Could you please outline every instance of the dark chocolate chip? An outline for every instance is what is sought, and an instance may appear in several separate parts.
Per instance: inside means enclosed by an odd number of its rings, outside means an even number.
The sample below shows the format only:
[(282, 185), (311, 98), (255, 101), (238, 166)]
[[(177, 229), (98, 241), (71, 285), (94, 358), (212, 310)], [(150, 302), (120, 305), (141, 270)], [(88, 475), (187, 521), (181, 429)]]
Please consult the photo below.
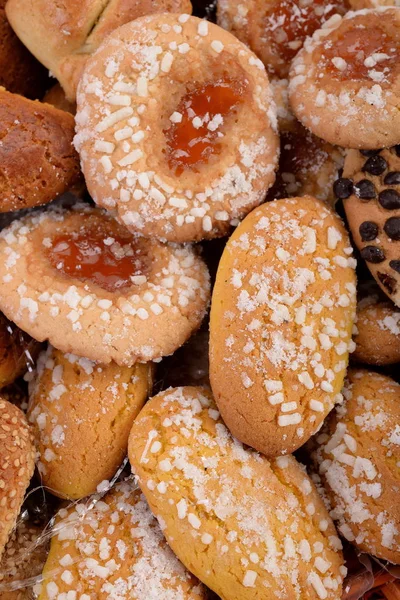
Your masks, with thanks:
[(375, 239), (376, 239), (377, 235), (378, 235), (379, 229), (377, 224), (371, 221), (365, 221), (360, 225), (359, 230), (361, 237), (362, 241), (371, 241)]
[(372, 174), (370, 175), (378, 176), (382, 174), (388, 167), (387, 161), (379, 154), (370, 157), (365, 163), (362, 169), (363, 171)]
[(390, 239), (398, 241), (400, 240), (400, 217), (390, 217), (386, 222), (384, 226), (384, 230)]
[(366, 179), (362, 179), (354, 185), (354, 190), (357, 197), (364, 200), (368, 200), (372, 199), (376, 197), (376, 192), (374, 184), (370, 180)]
[(362, 150), (360, 151), (363, 156), (368, 157), (374, 156), (378, 154), (379, 154), (380, 150)]
[(380, 203), (383, 208), (390, 210), (396, 209), (400, 208), (400, 194), (396, 190), (392, 189), (386, 189), (379, 193), (379, 197), (378, 198)]
[(392, 171), (387, 174), (384, 179), (384, 184), (389, 185), (396, 185), (400, 184), (400, 171)]
[(385, 255), (383, 251), (379, 248), (375, 246), (367, 246), (361, 250), (361, 255), (364, 260), (373, 264), (377, 264), (385, 260)]
[(396, 286), (397, 283), (395, 279), (386, 273), (379, 272), (377, 273), (379, 280), (389, 293), (391, 294), (395, 293), (397, 285)]
[(390, 260), (389, 266), (394, 270), (400, 274), (400, 260), (392, 260), (391, 262)]
[(351, 179), (345, 178), (339, 178), (334, 182), (333, 189), (336, 198), (342, 199), (346, 199), (352, 195), (353, 191), (353, 183)]

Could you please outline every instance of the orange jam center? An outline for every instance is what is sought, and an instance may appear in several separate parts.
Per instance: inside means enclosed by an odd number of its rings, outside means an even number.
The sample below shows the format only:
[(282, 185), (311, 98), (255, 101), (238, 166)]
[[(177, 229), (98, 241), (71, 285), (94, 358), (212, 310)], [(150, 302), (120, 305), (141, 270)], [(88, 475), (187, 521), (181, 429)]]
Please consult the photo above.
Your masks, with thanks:
[(222, 129), (226, 118), (232, 116), (243, 101), (243, 94), (245, 90), (245, 83), (234, 80), (219, 80), (221, 81), (206, 84), (186, 94), (180, 102), (176, 110), (171, 117), (172, 125), (164, 132), (167, 142), (168, 163), (171, 169), (178, 175), (186, 169), (196, 170), (197, 165), (207, 163), (211, 154), (218, 154), (221, 150), (220, 142), (224, 136)]
[(263, 22), (263, 28), (268, 38), (272, 44), (274, 52), (286, 61), (291, 61), (300, 49), (306, 37), (310, 35), (335, 13), (345, 14), (347, 7), (347, 0), (312, 0), (307, 2), (299, 0), (280, 0), (280, 2), (274, 4), (273, 10), (267, 14)]
[(390, 72), (393, 67), (393, 63), (398, 61), (400, 57), (400, 48), (398, 42), (390, 37), (381, 27), (356, 27), (346, 30), (339, 39), (333, 42), (331, 46), (324, 50), (324, 55), (327, 60), (327, 71), (341, 79), (365, 80), (364, 79), (374, 80), (380, 83)]
[(48, 251), (48, 257), (52, 266), (63, 274), (77, 279), (81, 281), (94, 283), (106, 290), (112, 292), (126, 288), (133, 284), (131, 277), (144, 274), (145, 268), (144, 257), (140, 255), (140, 250), (132, 243), (132, 239), (123, 237), (101, 227), (90, 227), (77, 232), (61, 234), (52, 239), (52, 246)]

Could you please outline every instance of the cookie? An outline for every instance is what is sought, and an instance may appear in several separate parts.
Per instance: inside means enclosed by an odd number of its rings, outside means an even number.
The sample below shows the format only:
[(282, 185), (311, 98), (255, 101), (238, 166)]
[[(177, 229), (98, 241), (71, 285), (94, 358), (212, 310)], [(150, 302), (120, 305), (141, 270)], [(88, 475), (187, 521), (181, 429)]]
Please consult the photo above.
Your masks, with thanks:
[(355, 10), (374, 8), (385, 6), (395, 6), (399, 7), (400, 5), (399, 0), (348, 0), (351, 8)]
[(27, 419), (32, 423), (39, 460), (38, 466), (43, 485), (49, 488), (53, 494), (63, 498), (78, 499), (95, 493), (98, 487), (113, 477), (126, 455), (129, 433), (133, 422), (151, 391), (153, 370), (151, 365), (137, 364), (132, 367), (120, 367), (113, 363), (103, 366), (72, 354), (64, 354), (50, 347), (38, 359), (37, 370), (30, 384), (30, 401)]
[(41, 348), (41, 345), (21, 330), (13, 323), (8, 320), (4, 315), (0, 313), (0, 388), (10, 385), (19, 377), (33, 368), (35, 362)]
[(77, 134), (75, 140), (89, 192), (97, 204), (116, 211), (118, 218), (130, 231), (175, 242), (193, 241), (226, 235), (232, 225), (265, 199), (266, 192), (274, 181), (278, 150), (275, 109), (268, 80), (261, 61), (234, 37), (214, 24), (186, 15), (162, 14), (139, 19), (114, 31), (87, 64), (77, 94)]
[(114, 29), (145, 14), (164, 12), (191, 12), (190, 0), (106, 0), (84, 0), (79, 3), (66, 2), (56, 6), (45, 0), (8, 0), (6, 7), (7, 16), (12, 27), (22, 42), (58, 80), (62, 86), (69, 101), (74, 102), (78, 83), (88, 58)]
[(25, 492), (34, 471), (35, 454), (31, 432), (29, 426), (23, 413), (15, 406), (7, 401), (0, 398), (0, 559), (9, 536), (15, 525), (24, 497)]
[(185, 342), (202, 321), (209, 299), (209, 276), (206, 266), (191, 246), (180, 247), (142, 238), (135, 238), (103, 211), (78, 205), (74, 210), (51, 210), (39, 212), (16, 221), (0, 233), (0, 309), (22, 328), (39, 341), (49, 340), (52, 345), (63, 352), (71, 352), (97, 362), (107, 363), (114, 361), (121, 365), (131, 366), (135, 361), (147, 362), (172, 353)]
[(340, 395), (348, 361), (348, 354), (354, 347), (351, 337), (356, 301), (355, 262), (346, 230), (337, 215), (323, 203), (310, 196), (269, 202), (254, 210), (236, 230), (228, 242), (220, 262), (212, 298), (210, 322), (210, 379), (215, 399), (224, 420), (234, 436), (269, 457), (292, 452), (306, 442), (318, 429)]
[(43, 102), (50, 104), (56, 108), (70, 113), (75, 116), (76, 110), (76, 103), (71, 101), (67, 100), (65, 93), (59, 82), (52, 87), (48, 90), (43, 98)]
[(357, 304), (357, 318), (356, 333), (353, 337), (356, 347), (352, 357), (355, 361), (377, 366), (394, 364), (400, 361), (400, 309), (397, 309), (392, 303), (383, 301), (376, 301), (370, 297), (366, 297)]
[(339, 521), (339, 532), (362, 551), (395, 563), (400, 563), (400, 507), (398, 501), (400, 482), (399, 446), (400, 442), (400, 386), (388, 377), (360, 369), (350, 370), (344, 389), (344, 404), (331, 413), (323, 429), (316, 439), (318, 446), (313, 455), (328, 497), (332, 505), (332, 516)]
[(92, 506), (77, 504), (59, 512), (48, 558), (43, 573), (43, 580), (38, 600), (53, 600), (60, 597), (71, 598), (107, 600), (114, 598), (120, 600), (206, 600), (205, 588), (183, 566), (168, 547), (156, 519), (152, 515), (142, 494), (131, 480), (118, 485)]
[(185, 565), (223, 600), (252, 600), (260, 598), (291, 598), (299, 600), (340, 599), (344, 571), (340, 542), (322, 501), (302, 466), (292, 457), (281, 457), (270, 462), (263, 456), (243, 446), (231, 436), (221, 419), (210, 394), (205, 388), (184, 387), (170, 389), (152, 398), (146, 405), (133, 426), (129, 442), (129, 458), (142, 490), (153, 512), (163, 525), (163, 532), (170, 546)]
[(276, 107), (277, 119), (279, 132), (291, 130), (296, 126), (297, 120), (290, 107), (288, 92), (288, 79), (282, 79), (272, 78), (270, 82), (273, 97)]
[(298, 119), (317, 136), (333, 144), (348, 148), (372, 149), (390, 146), (399, 142), (400, 116), (398, 109), (400, 98), (399, 85), (400, 69), (399, 65), (400, 49), (400, 9), (393, 7), (382, 7), (376, 9), (348, 12), (343, 18), (339, 15), (332, 16), (321, 29), (317, 30), (300, 51), (291, 65), (289, 93), (291, 105)]
[(288, 75), (290, 64), (292, 60), (303, 45), (305, 38), (309, 36), (334, 14), (344, 14), (348, 7), (347, 0), (335, 0), (331, 3), (327, 0), (321, 0), (317, 2), (305, 2), (301, 0), (238, 0), (218, 0), (218, 8), (217, 17), (219, 25), (230, 31), (253, 50), (263, 62), (269, 74), (283, 78)]
[(74, 130), (74, 120), (72, 116), (47, 104), (29, 100), (0, 88), (0, 135), (1, 139), (0, 152), (0, 213), (46, 204), (65, 192), (80, 179), (79, 158), (72, 145)]
[(400, 307), (400, 155), (400, 150), (397, 146), (393, 148), (368, 152), (349, 151), (346, 158), (342, 178), (337, 181), (334, 188), (336, 195), (343, 199), (344, 208), (353, 239), (372, 274), (383, 291), (396, 304)]

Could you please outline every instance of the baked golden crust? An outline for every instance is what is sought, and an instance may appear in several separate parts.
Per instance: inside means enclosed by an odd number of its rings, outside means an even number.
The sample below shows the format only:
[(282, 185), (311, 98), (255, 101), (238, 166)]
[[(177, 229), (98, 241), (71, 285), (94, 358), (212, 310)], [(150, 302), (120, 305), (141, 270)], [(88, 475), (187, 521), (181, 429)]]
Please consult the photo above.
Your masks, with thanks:
[(40, 355), (35, 376), (31, 383), (28, 419), (32, 424), (39, 457), (38, 467), (44, 485), (51, 489), (52, 493), (63, 498), (78, 499), (94, 493), (99, 485), (112, 478), (126, 455), (129, 432), (133, 422), (151, 391), (153, 365), (138, 364), (132, 367), (119, 367), (114, 363), (104, 366), (70, 354), (63, 354), (51, 347)]
[(75, 115), (76, 111), (76, 104), (67, 100), (64, 91), (59, 83), (57, 83), (52, 87), (48, 90), (43, 98), (43, 102), (51, 105), (60, 110), (63, 110), (72, 114)]
[(39, 600), (52, 600), (59, 594), (72, 595), (74, 591), (80, 599), (95, 598), (99, 600), (114, 598), (121, 600), (206, 600), (206, 590), (182, 565), (167, 545), (157, 521), (151, 513), (143, 496), (132, 481), (132, 479), (119, 484), (90, 508), (82, 503), (60, 511), (57, 520), (57, 529), (52, 539), (50, 551), (43, 573), (43, 582)]
[(352, 358), (359, 362), (377, 366), (394, 364), (400, 361), (400, 309), (388, 301), (379, 301), (366, 297), (358, 303), (357, 310), (357, 318), (356, 333), (353, 337), (356, 347)]
[(400, 385), (386, 376), (360, 369), (350, 369), (344, 390), (344, 404), (331, 413), (316, 441), (319, 447), (311, 455), (318, 466), (320, 475), (333, 510), (331, 515), (339, 521), (339, 530), (343, 536), (363, 551), (398, 564), (400, 560), (400, 506), (398, 500), (400, 481), (399, 450), (400, 440)]
[(48, 203), (69, 189), (80, 177), (79, 158), (72, 145), (74, 130), (74, 120), (72, 116), (49, 105), (27, 99), (0, 89), (0, 135), (1, 139), (0, 152), (0, 212), (6, 212)]
[(14, 527), (24, 498), (25, 492), (34, 471), (35, 453), (31, 431), (24, 415), (18, 408), (0, 397), (0, 558), (11, 532)]
[(226, 245), (218, 270), (212, 298), (210, 322), (210, 380), (216, 402), (227, 425), (236, 437), (270, 457), (292, 452), (303, 444), (315, 432), (340, 396), (348, 360), (348, 354), (354, 347), (351, 337), (356, 301), (355, 262), (347, 233), (338, 216), (321, 201), (306, 196), (266, 203), (252, 212), (236, 230)]
[(191, 13), (191, 0), (82, 0), (64, 0), (60, 2), (47, 4), (46, 0), (8, 0), (6, 7), (7, 16), (14, 30), (25, 45), (39, 61), (49, 69), (59, 81), (63, 88), (69, 101), (75, 101), (77, 86), (88, 57), (93, 53), (111, 31), (122, 25), (146, 14), (168, 12)]
[(282, 457), (270, 462), (266, 458), (243, 446), (231, 436), (221, 419), (209, 392), (202, 388), (184, 387), (170, 389), (152, 398), (143, 408), (132, 429), (129, 442), (129, 458), (142, 490), (153, 512), (163, 524), (163, 532), (170, 546), (187, 567), (224, 600), (260, 600), (266, 597), (280, 597), (292, 600), (340, 599), (343, 574), (343, 560), (340, 550), (341, 544), (322, 501), (304, 470), (292, 456)]

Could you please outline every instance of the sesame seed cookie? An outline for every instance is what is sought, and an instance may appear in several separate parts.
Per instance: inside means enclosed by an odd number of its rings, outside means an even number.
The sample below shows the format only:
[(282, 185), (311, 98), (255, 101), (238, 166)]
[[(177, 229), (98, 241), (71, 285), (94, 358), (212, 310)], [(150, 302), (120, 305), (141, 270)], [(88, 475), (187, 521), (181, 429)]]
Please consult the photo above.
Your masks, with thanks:
[(65, 192), (80, 179), (79, 157), (72, 145), (74, 133), (74, 120), (72, 115), (54, 108), (51, 105), (29, 100), (0, 88), (0, 213), (46, 204)]
[(220, 262), (212, 298), (210, 322), (210, 380), (216, 402), (228, 427), (237, 438), (270, 457), (292, 452), (303, 444), (316, 432), (336, 401), (341, 399), (340, 393), (348, 362), (348, 353), (355, 348), (350, 336), (356, 307), (355, 262), (347, 233), (338, 216), (322, 202), (309, 196), (270, 202), (254, 210), (236, 230), (228, 242)]
[(38, 465), (43, 484), (51, 489), (52, 493), (63, 498), (78, 499), (94, 493), (100, 484), (112, 478), (126, 455), (129, 432), (133, 422), (151, 391), (153, 370), (151, 364), (137, 364), (132, 367), (120, 367), (115, 364), (101, 365), (72, 354), (64, 354), (50, 347), (39, 356), (36, 372), (30, 385), (30, 400), (27, 418), (32, 424), (40, 461)]
[(0, 559), (4, 550), (5, 545), (15, 525), (24, 497), (27, 488), (34, 471), (35, 454), (31, 431), (24, 415), (17, 407), (0, 397)]
[(316, 438), (317, 447), (312, 456), (318, 465), (321, 478), (333, 509), (332, 516), (340, 522), (339, 530), (344, 537), (363, 551), (395, 563), (400, 563), (400, 506), (398, 502), (400, 483), (400, 465), (399, 456), (400, 434), (400, 385), (386, 376), (359, 369), (350, 370), (344, 389), (344, 404), (331, 413), (322, 431)]
[(49, 340), (53, 346), (64, 352), (71, 352), (94, 361), (108, 363), (113, 360), (118, 364), (131, 366), (136, 360), (146, 362), (170, 354), (183, 344), (202, 321), (209, 299), (209, 277), (207, 268), (191, 246), (180, 247), (142, 238), (135, 238), (102, 210), (85, 208), (81, 205), (72, 210), (50, 210), (37, 213), (16, 221), (0, 233), (0, 309), (22, 328), (39, 341)]
[(400, 309), (388, 301), (379, 301), (372, 297), (366, 297), (359, 302), (357, 306), (357, 318), (356, 333), (353, 337), (356, 347), (352, 357), (355, 360), (359, 362), (377, 366), (394, 364), (400, 361)]
[(38, 600), (55, 600), (59, 598), (70, 598), (105, 600), (115, 599), (122, 600), (206, 600), (205, 588), (183, 567), (166, 543), (158, 523), (151, 513), (143, 496), (132, 481), (128, 481), (119, 484), (93, 505), (77, 504), (59, 512), (48, 558), (43, 573), (42, 589)]
[(218, 0), (218, 24), (230, 31), (251, 48), (263, 62), (269, 74), (281, 77), (287, 77), (292, 59), (303, 45), (304, 40), (308, 37), (335, 13), (343, 14), (347, 9), (347, 0), (319, 0), (315, 2), (306, 2), (299, 0)]
[(26, 371), (32, 368), (42, 346), (7, 319), (4, 315), (0, 313), (0, 388), (10, 385), (19, 377), (23, 375)]
[(261, 61), (232, 35), (213, 24), (187, 15), (171, 15), (163, 14), (142, 18), (121, 27), (110, 35), (98, 51), (88, 62), (78, 90), (77, 134), (75, 140), (89, 192), (97, 204), (116, 211), (119, 219), (130, 231), (165, 240), (179, 242), (212, 238), (226, 234), (232, 225), (265, 199), (265, 194), (274, 181), (278, 150), (275, 109), (268, 80)]
[(400, 116), (398, 108), (400, 100), (400, 9), (393, 7), (383, 7), (375, 9), (349, 12), (343, 17), (335, 15), (307, 40), (291, 65), (289, 93), (292, 107), (299, 120), (316, 135), (329, 142), (348, 148), (372, 149), (389, 146), (399, 142)]
[(389, 149), (366, 152), (350, 150), (347, 154), (343, 172), (343, 177), (336, 182), (334, 188), (336, 195), (342, 199), (352, 237), (368, 267), (380, 287), (391, 300), (400, 307), (400, 147), (396, 146)]
[(265, 457), (242, 445), (230, 435), (222, 420), (209, 392), (202, 388), (184, 387), (170, 389), (152, 398), (142, 410), (132, 429), (129, 442), (129, 459), (152, 510), (163, 525), (163, 532), (171, 548), (189, 569), (224, 600), (258, 600), (277, 597), (297, 600), (340, 599), (344, 571), (340, 542), (322, 500), (301, 465), (292, 457), (281, 457), (270, 462)]
[(51, 72), (59, 81), (63, 88), (69, 101), (75, 101), (77, 86), (88, 58), (114, 29), (141, 16), (152, 13), (175, 12), (191, 12), (191, 0), (94, 0), (70, 1), (54, 6), (46, 0), (8, 0), (6, 7), (7, 16), (12, 27), (24, 44)]

